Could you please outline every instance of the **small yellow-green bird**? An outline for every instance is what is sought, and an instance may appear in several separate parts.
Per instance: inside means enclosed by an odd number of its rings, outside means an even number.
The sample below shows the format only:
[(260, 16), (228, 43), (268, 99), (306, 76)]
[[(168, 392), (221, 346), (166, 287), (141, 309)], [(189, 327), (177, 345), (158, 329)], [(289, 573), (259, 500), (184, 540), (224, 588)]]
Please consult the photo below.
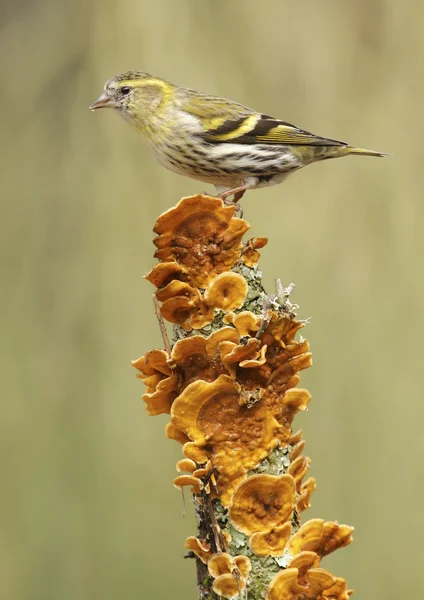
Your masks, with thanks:
[(133, 124), (145, 138), (160, 164), (172, 171), (190, 178), (215, 185), (218, 195), (225, 200), (231, 195), (236, 203), (247, 190), (278, 184), (284, 180), (288, 174), (313, 162), (350, 155), (386, 156), (384, 153), (358, 148), (343, 142), (318, 136), (288, 123), (248, 108), (236, 102), (178, 86), (144, 72), (130, 71), (118, 75), (106, 82), (103, 92), (90, 108), (113, 108)]

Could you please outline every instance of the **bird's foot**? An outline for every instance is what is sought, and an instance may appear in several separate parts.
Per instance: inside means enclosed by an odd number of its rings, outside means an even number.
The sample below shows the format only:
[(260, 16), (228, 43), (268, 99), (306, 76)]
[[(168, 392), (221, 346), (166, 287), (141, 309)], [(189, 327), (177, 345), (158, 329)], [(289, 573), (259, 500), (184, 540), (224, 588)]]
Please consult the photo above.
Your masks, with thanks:
[[(241, 186), (241, 187), (228, 190), (219, 194), (219, 196), (227, 206), (231, 206), (235, 208), (235, 212), (238, 213), (241, 219), (243, 215), (243, 209), (238, 202), (243, 196), (247, 189), (246, 186)], [(229, 199), (230, 196), (234, 196), (232, 200)]]
[(243, 210), (242, 206), (235, 201), (228, 199), (224, 198), (223, 201), (226, 206), (229, 206), (234, 208), (236, 213), (238, 214), (239, 218), (242, 218), (243, 216)]

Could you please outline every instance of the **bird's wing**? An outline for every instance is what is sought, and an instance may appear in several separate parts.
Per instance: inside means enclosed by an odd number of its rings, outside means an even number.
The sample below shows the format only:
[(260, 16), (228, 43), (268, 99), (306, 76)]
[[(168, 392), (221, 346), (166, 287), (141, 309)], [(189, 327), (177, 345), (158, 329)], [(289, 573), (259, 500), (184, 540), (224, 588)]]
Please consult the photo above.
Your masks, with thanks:
[(256, 113), (228, 116), (222, 115), (201, 119), (205, 129), (203, 135), (205, 140), (218, 143), (223, 142), (229, 143), (256, 144), (331, 146), (346, 145), (346, 142), (325, 138), (301, 129), (289, 123)]
[(346, 145), (346, 143), (341, 141), (325, 138), (298, 128), (292, 124), (263, 115), (253, 114), (237, 119), (229, 119), (213, 130), (208, 130), (205, 134), (205, 140), (212, 142), (225, 142), (251, 144), (297, 145), (330, 146)]
[(235, 102), (226, 99), (193, 92), (191, 98), (182, 106), (184, 110), (201, 121), (203, 129), (202, 136), (206, 141), (214, 143), (264, 144), (275, 145), (283, 144), (294, 145), (331, 146), (347, 145), (346, 142), (325, 138), (301, 129), (291, 124), (257, 112)]

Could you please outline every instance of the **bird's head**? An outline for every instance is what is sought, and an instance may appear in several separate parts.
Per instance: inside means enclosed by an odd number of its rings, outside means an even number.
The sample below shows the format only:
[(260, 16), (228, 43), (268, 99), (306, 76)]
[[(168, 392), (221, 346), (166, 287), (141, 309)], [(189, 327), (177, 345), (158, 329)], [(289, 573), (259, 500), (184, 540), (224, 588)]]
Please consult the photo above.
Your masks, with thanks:
[(102, 93), (90, 107), (91, 111), (101, 108), (112, 108), (116, 110), (129, 120), (142, 127), (144, 123), (148, 123), (152, 116), (158, 109), (167, 94), (170, 85), (158, 78), (156, 78), (147, 73), (136, 71), (130, 71), (116, 76), (107, 81), (105, 85)]

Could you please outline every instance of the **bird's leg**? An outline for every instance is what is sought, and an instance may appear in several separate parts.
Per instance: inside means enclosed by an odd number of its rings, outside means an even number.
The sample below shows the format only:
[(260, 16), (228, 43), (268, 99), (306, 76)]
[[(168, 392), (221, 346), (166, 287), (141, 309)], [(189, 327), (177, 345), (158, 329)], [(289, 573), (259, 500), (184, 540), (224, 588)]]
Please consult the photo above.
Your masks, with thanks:
[(238, 202), (244, 195), (246, 191), (245, 189), (234, 194), (233, 201), (234, 203), (238, 203)]
[(234, 203), (241, 199), (245, 192), (251, 186), (245, 185), (244, 185), (219, 193), (219, 197), (224, 200), (229, 196), (234, 196)]
[[(243, 196), (246, 191), (251, 186), (245, 185), (239, 187), (228, 190), (223, 192), (218, 196), (223, 200), (226, 205), (235, 207), (236, 211), (239, 215), (241, 219), (243, 215), (243, 209), (238, 202)], [(229, 196), (233, 196), (233, 200), (228, 199)]]

